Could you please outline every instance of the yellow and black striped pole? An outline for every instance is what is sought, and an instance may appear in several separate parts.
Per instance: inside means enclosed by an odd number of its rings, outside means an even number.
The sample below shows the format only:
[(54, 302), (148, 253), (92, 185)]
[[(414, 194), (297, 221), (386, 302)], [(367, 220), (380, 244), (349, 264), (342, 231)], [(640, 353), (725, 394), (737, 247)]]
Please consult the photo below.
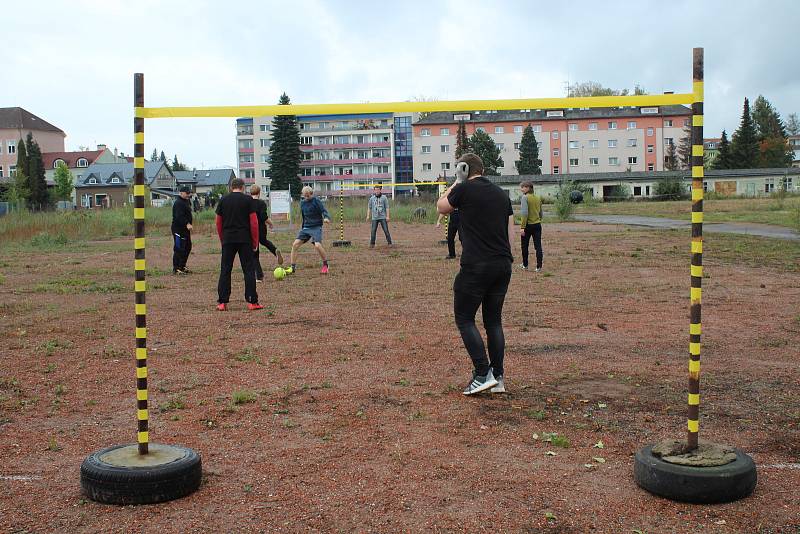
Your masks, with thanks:
[(692, 451), (698, 447), (699, 420), (700, 384), (701, 312), (702, 259), (703, 239), (702, 235), (703, 225), (703, 207), (704, 149), (703, 139), (704, 59), (703, 48), (693, 48), (693, 83), (692, 126), (691, 132), (692, 150), (691, 165), (692, 169), (691, 262), (689, 367), (688, 398), (688, 419), (687, 448)]
[(340, 235), (340, 239), (332, 242), (333, 247), (346, 247), (351, 245), (351, 241), (345, 240), (344, 231), (344, 219), (343, 196), (344, 185), (343, 182), (340, 186), (339, 199), (339, 219)]
[(135, 238), (134, 242), (135, 254), (135, 314), (137, 414), (138, 429), (137, 438), (139, 455), (144, 455), (148, 453), (149, 436), (148, 431), (147, 349), (146, 312), (146, 274), (145, 251), (145, 186), (144, 163), (144, 120), (142, 110), (144, 106), (144, 85), (142, 73), (135, 73), (134, 78), (134, 211)]

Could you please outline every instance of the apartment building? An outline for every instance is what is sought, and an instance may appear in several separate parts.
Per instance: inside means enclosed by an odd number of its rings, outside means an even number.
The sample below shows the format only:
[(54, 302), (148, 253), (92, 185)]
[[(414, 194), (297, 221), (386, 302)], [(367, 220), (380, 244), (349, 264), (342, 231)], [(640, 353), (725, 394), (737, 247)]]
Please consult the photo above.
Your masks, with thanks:
[(61, 129), (20, 107), (11, 107), (9, 108), (0, 108), (0, 182), (4, 182), (15, 173), (17, 161), (17, 146), (20, 140), (25, 140), (29, 132), (33, 134), (33, 138), (39, 145), (43, 153), (64, 151), (64, 142), (66, 135)]
[(486, 132), (496, 142), (505, 165), (497, 170), (503, 175), (517, 175), (515, 163), (519, 158), (519, 146), (524, 128), (530, 124), (537, 139), (543, 174), (570, 174), (629, 171), (663, 171), (669, 143), (678, 145), (691, 121), (691, 109), (684, 106), (663, 106), (658, 107), (632, 107), (585, 109), (541, 110), (492, 110), (431, 113), (413, 124), (414, 173), (417, 180), (430, 180), (453, 174), (458, 125), (463, 120), (468, 136), (479, 130)]
[[(302, 159), (300, 177), (304, 185), (309, 185), (322, 196), (342, 190), (344, 195), (366, 195), (371, 193), (371, 184), (394, 182), (408, 183), (413, 180), (412, 125), (412, 114), (377, 114), (329, 115), (299, 116), (297, 120), (300, 133)], [(272, 116), (237, 119), (237, 151), (239, 176), (247, 183), (266, 184), (269, 177), (269, 150), (272, 143)], [(411, 188), (398, 188), (396, 192), (406, 191)], [(356, 187), (348, 186), (355, 183), (366, 184)]]

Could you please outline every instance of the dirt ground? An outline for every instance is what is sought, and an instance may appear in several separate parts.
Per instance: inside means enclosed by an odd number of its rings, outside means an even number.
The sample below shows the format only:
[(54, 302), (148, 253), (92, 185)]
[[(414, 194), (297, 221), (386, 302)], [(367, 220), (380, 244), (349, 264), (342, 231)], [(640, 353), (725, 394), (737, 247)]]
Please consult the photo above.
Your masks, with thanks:
[[(169, 236), (148, 238), (151, 440), (192, 447), (202, 455), (205, 476), (200, 491), (182, 500), (144, 507), (111, 507), (84, 500), (79, 487), (79, 464), (91, 451), (135, 440), (132, 266), (132, 239), (76, 244), (47, 252), (7, 248), (0, 263), (0, 532), (486, 532), (771, 533), (800, 531), (800, 282), (797, 245), (777, 243), (776, 254), (748, 254), (732, 236), (709, 236), (706, 242), (703, 319), (701, 437), (743, 448), (758, 463), (758, 485), (752, 497), (728, 505), (702, 506), (671, 502), (641, 491), (633, 481), (633, 454), (643, 445), (684, 434), (688, 348), (689, 240), (686, 233), (572, 223), (545, 226), (545, 272), (515, 271), (505, 308), (507, 395), (466, 398), (460, 393), (470, 377), (470, 364), (453, 323), (451, 283), (458, 267), (437, 243), (443, 233), (431, 226), (393, 225), (397, 246), (367, 249), (367, 225), (348, 227), (352, 249), (331, 249), (331, 274), (322, 276), (313, 250), (303, 249), (296, 276), (258, 285), (264, 311), (248, 313), (244, 306), (241, 274), (235, 271), (231, 311), (215, 312), (218, 246), (211, 234), (196, 236), (187, 278), (171, 275)], [(245, 402), (233, 404), (234, 392), (251, 391)], [(276, 234), (285, 251), (291, 235)], [(275, 267), (262, 251), (265, 267)]]

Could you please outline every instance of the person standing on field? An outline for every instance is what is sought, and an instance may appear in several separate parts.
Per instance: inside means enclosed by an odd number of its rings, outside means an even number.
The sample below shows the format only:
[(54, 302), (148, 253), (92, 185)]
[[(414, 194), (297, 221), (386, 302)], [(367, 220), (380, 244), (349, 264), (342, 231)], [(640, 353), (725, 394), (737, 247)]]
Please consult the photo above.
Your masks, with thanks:
[(186, 266), (192, 247), (191, 236), (193, 217), (190, 202), (191, 191), (189, 187), (184, 186), (180, 188), (179, 195), (175, 200), (172, 207), (172, 216), (171, 231), (173, 235), (173, 274), (183, 275), (190, 273)]
[(221, 266), (218, 287), (218, 301), (217, 310), (226, 312), (231, 292), (231, 275), (234, 259), (238, 255), (244, 276), (245, 288), (245, 298), (249, 310), (258, 310), (264, 308), (259, 303), (256, 289), (255, 270), (253, 263), (254, 253), (258, 248), (259, 244), (258, 220), (253, 199), (243, 193), (244, 181), (239, 178), (234, 178), (230, 186), (231, 192), (220, 200), (216, 209), (216, 227), (222, 247), (221, 256)]
[(520, 187), (522, 195), (520, 200), (521, 206), (521, 230), (520, 228), (521, 239), (522, 263), (521, 268), (528, 271), (529, 244), (532, 236), (536, 255), (536, 272), (540, 272), (542, 268), (543, 256), (542, 244), (541, 240), (542, 234), (542, 203), (541, 198), (533, 193), (533, 184), (529, 180), (521, 183)]
[(320, 256), (322, 260), (321, 274), (328, 274), (329, 270), (326, 252), (322, 245), (323, 225), (330, 223), (330, 216), (324, 205), (313, 193), (313, 189), (305, 185), (301, 191), (302, 198), (300, 204), (302, 219), (302, 226), (292, 245), (289, 268), (285, 270), (287, 274), (294, 274), (296, 270), (296, 255), (300, 246), (310, 240)]
[[(456, 167), (457, 181), (445, 191), (437, 203), (438, 213), (448, 214), (458, 207), (460, 214), (460, 224), (462, 243), (460, 270), (454, 281), (454, 315), (456, 324), (474, 367), (472, 378), (463, 392), (465, 396), (491, 389), (492, 393), (505, 393), (504, 356), (505, 342), (501, 316), (504, 302), (511, 276), (513, 259), (510, 245), (516, 232), (510, 199), (503, 190), (483, 176), (484, 168), (481, 158), (472, 153), (465, 153), (458, 161)], [(481, 306), (488, 347), (488, 353), (475, 322), (475, 315)]]
[[(448, 249), (448, 255), (445, 259), (456, 259), (455, 244), (455, 238), (458, 233), (459, 240), (461, 240), (459, 227), (460, 223), (459, 209), (454, 209), (449, 215), (447, 226), (447, 233), (446, 238)], [(441, 226), (441, 222), (445, 215), (439, 213), (437, 220), (436, 225), (437, 229)]]
[[(267, 227), (273, 229), (273, 224), (267, 213), (266, 201), (260, 199), (260, 194), (261, 190), (260, 186), (253, 184), (250, 189), (250, 193), (254, 203), (259, 225), (259, 243), (267, 248), (277, 259), (279, 265), (283, 266), (283, 257), (280, 251), (271, 241), (267, 239)], [(256, 280), (260, 282), (264, 281), (264, 275), (260, 260), (259, 247), (254, 253), (254, 264)]]
[(370, 248), (374, 248), (376, 239), (377, 226), (380, 224), (385, 235), (388, 245), (392, 246), (392, 241), (388, 226), (388, 223), (390, 219), (388, 198), (382, 194), (382, 185), (375, 185), (373, 195), (369, 197), (366, 219), (367, 221), (371, 220), (371, 227)]

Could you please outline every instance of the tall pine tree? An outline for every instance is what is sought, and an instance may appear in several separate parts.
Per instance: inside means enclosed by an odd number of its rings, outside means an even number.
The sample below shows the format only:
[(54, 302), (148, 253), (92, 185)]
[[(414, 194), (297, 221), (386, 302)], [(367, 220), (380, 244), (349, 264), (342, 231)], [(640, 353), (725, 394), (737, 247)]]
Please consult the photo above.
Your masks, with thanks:
[(541, 169), (539, 163), (539, 155), (538, 144), (532, 126), (528, 125), (523, 132), (520, 144), (519, 152), (520, 156), (519, 160), (515, 163), (517, 170), (520, 175), (541, 175)]
[[(300, 137), (296, 116), (290, 115), (278, 115), (273, 118), (272, 125), (272, 143), (269, 150), (270, 154), (270, 176), (272, 180), (271, 189), (282, 190), (290, 189), (293, 198), (299, 198), (302, 187), (302, 182), (299, 177), (301, 155), (300, 148)], [(290, 99), (284, 92), (279, 99), (279, 105), (290, 105)]]
[(183, 171), (188, 170), (187, 166), (184, 164), (178, 161), (177, 155), (174, 155), (174, 157), (173, 161), (171, 165), (171, 170), (174, 171)]
[(785, 127), (779, 113), (763, 95), (759, 95), (753, 103), (751, 115), (756, 129), (757, 135), (759, 141), (764, 141), (765, 139), (779, 137), (785, 139), (787, 136)]
[(456, 140), (456, 146), (455, 155), (456, 159), (460, 158), (464, 154), (470, 152), (469, 139), (466, 132), (465, 122), (462, 120), (459, 122)]
[[(25, 141), (22, 139), (20, 139), (17, 145), (17, 157), (16, 172), (21, 173), (26, 177), (30, 176), (30, 166), (28, 154), (26, 147)], [(27, 181), (26, 186), (27, 188)]]
[(758, 164), (759, 154), (759, 149), (756, 129), (750, 111), (749, 101), (745, 96), (743, 107), (743, 111), (740, 126), (732, 136), (731, 151), (732, 168), (743, 169), (756, 168)]
[(153, 162), (158, 161), (159, 157), (158, 153), (157, 148), (154, 147), (152, 152), (150, 161)]
[(26, 146), (28, 159), (29, 170), (28, 179), (29, 199), (32, 210), (42, 210), (47, 208), (49, 204), (49, 196), (46, 181), (44, 164), (41, 150), (37, 142), (33, 139), (33, 135), (29, 132), (27, 138)]
[(731, 150), (726, 131), (724, 129), (722, 132), (717, 155), (712, 164), (712, 169), (728, 169), (732, 168), (732, 159)]
[(787, 118), (786, 127), (788, 135), (800, 135), (800, 119), (798, 119), (797, 113), (790, 113)]
[(677, 148), (678, 164), (678, 168), (683, 169), (687, 169), (691, 168), (692, 145), (691, 138), (691, 127), (687, 125), (683, 130), (682, 135)]
[(492, 138), (485, 131), (477, 130), (469, 140), (471, 151), (481, 158), (484, 166), (484, 175), (499, 175), (497, 169), (503, 167), (504, 163), (499, 149)]
[(679, 166), (678, 156), (675, 143), (670, 142), (667, 149), (664, 166), (666, 170), (678, 170)]

